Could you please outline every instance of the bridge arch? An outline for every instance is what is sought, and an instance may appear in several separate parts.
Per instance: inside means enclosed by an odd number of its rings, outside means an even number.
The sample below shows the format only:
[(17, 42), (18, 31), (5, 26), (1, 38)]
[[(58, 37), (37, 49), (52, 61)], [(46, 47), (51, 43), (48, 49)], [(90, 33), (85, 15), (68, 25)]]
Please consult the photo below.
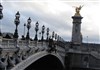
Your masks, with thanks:
[(13, 68), (10, 70), (50, 70), (48, 69), (53, 70), (63, 70), (64, 68), (64, 62), (62, 58), (61, 58), (59, 54), (55, 53), (49, 53), (45, 51), (41, 51), (43, 52), (39, 52), (33, 55), (32, 55), (25, 60), (21, 62)]
[(39, 59), (30, 65), (26, 68), (23, 70), (64, 70), (64, 68), (61, 62), (56, 56), (49, 54)]

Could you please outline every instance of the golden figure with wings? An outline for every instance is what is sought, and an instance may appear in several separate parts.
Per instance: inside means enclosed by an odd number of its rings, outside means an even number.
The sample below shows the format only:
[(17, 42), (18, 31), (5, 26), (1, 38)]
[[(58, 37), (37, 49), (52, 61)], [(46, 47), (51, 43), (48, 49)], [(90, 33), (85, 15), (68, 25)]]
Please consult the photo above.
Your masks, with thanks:
[(80, 16), (80, 11), (83, 6), (80, 5), (79, 7), (75, 7), (75, 12), (76, 10), (75, 16)]

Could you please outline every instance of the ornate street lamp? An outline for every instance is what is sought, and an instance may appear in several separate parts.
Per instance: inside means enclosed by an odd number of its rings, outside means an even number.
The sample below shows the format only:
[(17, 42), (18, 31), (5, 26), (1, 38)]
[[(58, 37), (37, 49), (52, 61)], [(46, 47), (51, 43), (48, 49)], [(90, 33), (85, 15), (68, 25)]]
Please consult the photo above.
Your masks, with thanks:
[(26, 23), (24, 23), (24, 34), (23, 34), (25, 38), (25, 31)]
[(41, 39), (41, 32), (39, 32), (39, 42)]
[(49, 37), (49, 28), (47, 28), (47, 40), (46, 38), (47, 42), (49, 40), (48, 35)]
[(57, 37), (57, 41), (59, 42), (59, 34)]
[(18, 39), (18, 29), (17, 29), (20, 22), (19, 17), (20, 19), (20, 15), (19, 11), (18, 11), (15, 16), (16, 17), (14, 21), (14, 22), (16, 26), (15, 33), (14, 31), (14, 36), (12, 36), (16, 39)]
[[(3, 7), (0, 2), (0, 20), (3, 18), (3, 12), (2, 14)], [(0, 30), (0, 37), (2, 35), (1, 31), (1, 27)], [(0, 23), (1, 23), (2, 22), (0, 22)]]
[(30, 16), (29, 19), (27, 21), (27, 31), (28, 29), (27, 33), (26, 38), (28, 41), (30, 39), (29, 30), (31, 27), (31, 23), (30, 25), (31, 21)]
[(24, 23), (24, 31), (22, 36), (22, 40), (25, 40), (25, 31), (26, 23)]
[(52, 33), (52, 40), (54, 37), (54, 30)]
[(3, 12), (2, 14), (3, 7), (0, 2), (0, 21), (3, 17)]
[(45, 26), (43, 24), (42, 29), (42, 36), (41, 41), (45, 40), (44, 39), (44, 37), (43, 36), (45, 31), (43, 30), (45, 30)]
[(39, 27), (38, 29), (39, 23), (37, 21), (36, 24), (34, 25), (36, 25), (35, 29), (36, 33), (34, 40), (37, 41), (38, 40), (37, 35), (37, 31), (38, 33)]
[(57, 34), (55, 34), (55, 42), (57, 39)]

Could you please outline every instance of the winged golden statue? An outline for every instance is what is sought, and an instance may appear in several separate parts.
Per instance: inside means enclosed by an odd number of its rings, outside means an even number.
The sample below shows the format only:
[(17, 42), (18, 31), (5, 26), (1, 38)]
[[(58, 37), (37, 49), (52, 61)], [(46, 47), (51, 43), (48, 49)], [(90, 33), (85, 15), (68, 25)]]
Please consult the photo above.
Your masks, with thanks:
[(83, 6), (82, 4), (82, 6), (80, 5), (79, 7), (75, 7), (75, 12), (76, 10), (75, 16), (80, 16), (80, 11)]

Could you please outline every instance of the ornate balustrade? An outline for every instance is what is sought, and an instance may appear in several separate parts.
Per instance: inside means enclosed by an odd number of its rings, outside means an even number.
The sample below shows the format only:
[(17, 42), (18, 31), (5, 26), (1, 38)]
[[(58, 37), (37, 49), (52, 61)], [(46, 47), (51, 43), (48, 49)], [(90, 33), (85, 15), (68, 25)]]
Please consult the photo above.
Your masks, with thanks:
[(0, 47), (5, 48), (14, 48), (14, 40), (12, 39), (4, 39), (0, 42), (3, 42), (1, 44), (2, 46)]

